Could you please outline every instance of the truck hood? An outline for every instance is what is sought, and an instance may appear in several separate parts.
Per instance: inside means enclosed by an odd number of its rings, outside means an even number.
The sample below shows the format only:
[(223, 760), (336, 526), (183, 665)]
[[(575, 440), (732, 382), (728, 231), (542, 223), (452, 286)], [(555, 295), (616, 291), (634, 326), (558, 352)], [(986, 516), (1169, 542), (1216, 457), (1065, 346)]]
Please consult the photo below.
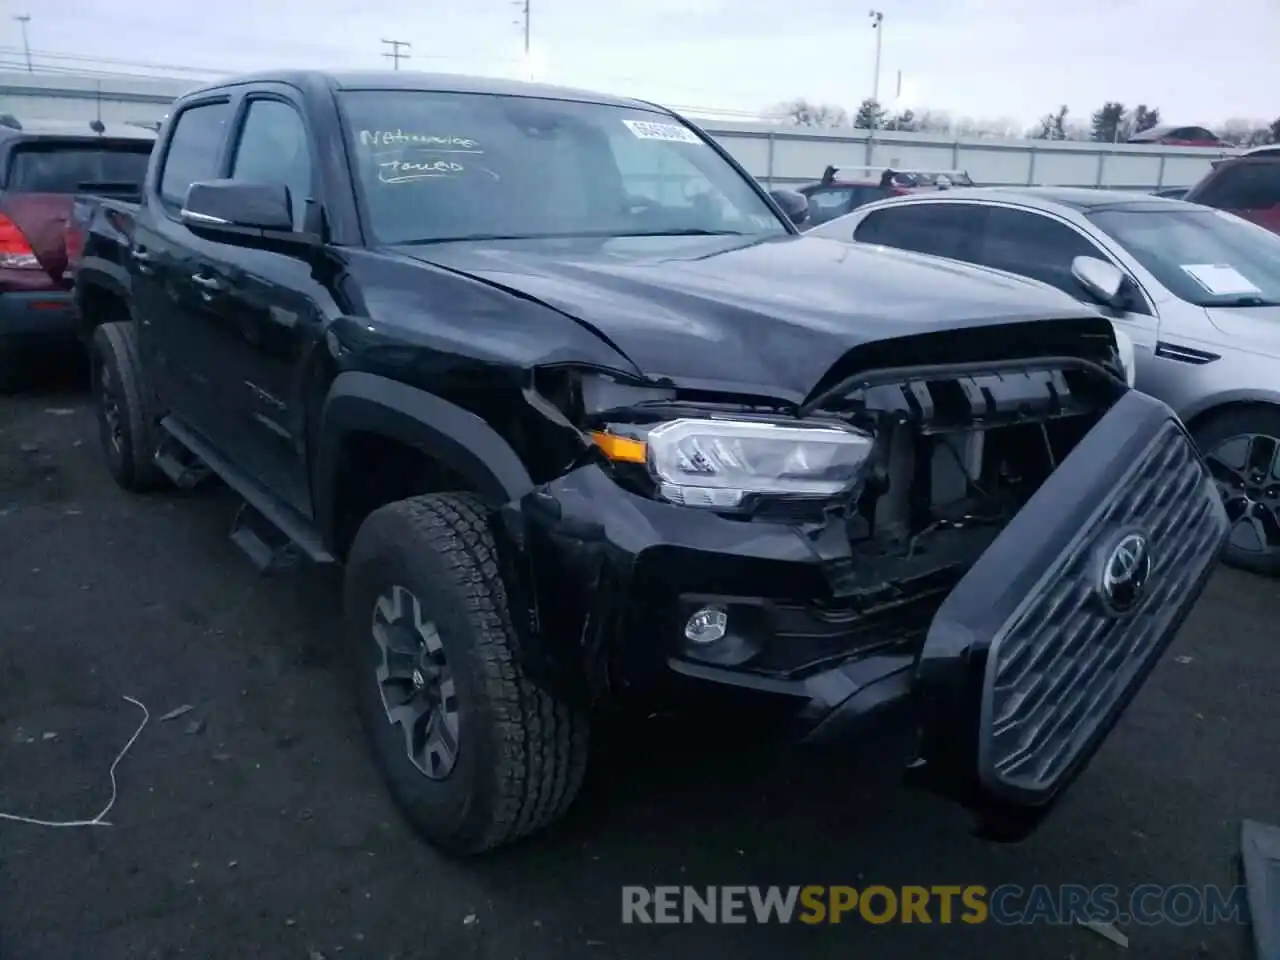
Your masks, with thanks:
[(610, 342), (648, 376), (711, 387), (803, 397), (845, 352), (873, 341), (962, 328), (1052, 318), (1097, 318), (1097, 313), (1055, 289), (1000, 272), (900, 251), (793, 235), (764, 241), (732, 237), (663, 237), (455, 242), (398, 246), (393, 252), (489, 283), (551, 307), (583, 323)]

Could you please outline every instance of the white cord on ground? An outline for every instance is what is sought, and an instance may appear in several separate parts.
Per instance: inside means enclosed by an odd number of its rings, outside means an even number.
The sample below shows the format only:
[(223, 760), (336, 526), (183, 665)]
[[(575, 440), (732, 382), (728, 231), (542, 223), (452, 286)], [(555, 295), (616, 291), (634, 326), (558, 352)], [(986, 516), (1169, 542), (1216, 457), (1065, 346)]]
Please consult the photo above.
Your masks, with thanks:
[(113, 761), (109, 769), (109, 774), (111, 785), (111, 794), (109, 802), (93, 819), (73, 821), (48, 821), (4, 813), (0, 813), (0, 820), (16, 822), (48, 827), (73, 827), (112, 826), (110, 822), (104, 819), (116, 802), (118, 791), (116, 776), (117, 766), (128, 752), (150, 720), (150, 713), (145, 705), (132, 697), (124, 696), (123, 699), (139, 707), (143, 712), (143, 718), (140, 724)]

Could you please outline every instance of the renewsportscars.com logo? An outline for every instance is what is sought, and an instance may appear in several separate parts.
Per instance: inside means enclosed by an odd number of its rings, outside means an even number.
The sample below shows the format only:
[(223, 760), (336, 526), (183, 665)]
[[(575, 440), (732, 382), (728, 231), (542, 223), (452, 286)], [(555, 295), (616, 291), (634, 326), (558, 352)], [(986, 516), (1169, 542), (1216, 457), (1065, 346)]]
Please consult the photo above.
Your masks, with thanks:
[(1084, 923), (1204, 925), (1248, 922), (1246, 888), (1184, 885), (1142, 885), (1125, 894), (1115, 885), (1038, 885), (1027, 887), (1009, 884), (990, 888), (981, 885), (833, 886), (623, 886), (621, 902), (623, 923), (664, 924), (716, 923), (721, 924), (837, 924), (843, 922), (930, 924), (1068, 925)]

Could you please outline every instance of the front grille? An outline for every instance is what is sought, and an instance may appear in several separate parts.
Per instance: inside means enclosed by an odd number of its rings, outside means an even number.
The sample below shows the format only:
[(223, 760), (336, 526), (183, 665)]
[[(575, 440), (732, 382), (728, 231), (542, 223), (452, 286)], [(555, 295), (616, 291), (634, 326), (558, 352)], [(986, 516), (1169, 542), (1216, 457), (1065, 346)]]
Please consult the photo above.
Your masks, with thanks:
[[(1111, 719), (1176, 630), (1182, 598), (1193, 593), (1224, 537), (1226, 520), (1202, 463), (1184, 432), (1170, 420), (1134, 464), (1112, 500), (1102, 507), (1041, 589), (992, 644), (987, 665), (987, 695), (981, 730), (986, 769), (1003, 787), (1043, 793), (1070, 771), (1073, 760), (1087, 751), (1094, 734)], [(1147, 593), (1125, 617), (1108, 612), (1099, 596), (1100, 552), (1117, 532), (1132, 528), (1145, 533), (1153, 560)]]

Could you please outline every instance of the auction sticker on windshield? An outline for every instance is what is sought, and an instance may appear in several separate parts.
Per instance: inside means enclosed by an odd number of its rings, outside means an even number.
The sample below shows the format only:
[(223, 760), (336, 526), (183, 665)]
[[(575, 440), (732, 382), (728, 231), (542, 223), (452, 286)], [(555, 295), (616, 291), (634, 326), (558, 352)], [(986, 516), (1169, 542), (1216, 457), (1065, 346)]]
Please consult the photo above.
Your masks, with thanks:
[(702, 144), (701, 140), (691, 131), (677, 124), (672, 124), (646, 121), (624, 120), (622, 121), (637, 138), (643, 139)]
[(1237, 295), (1258, 294), (1262, 291), (1229, 264), (1182, 264), (1181, 269), (1200, 285), (1211, 295)]

